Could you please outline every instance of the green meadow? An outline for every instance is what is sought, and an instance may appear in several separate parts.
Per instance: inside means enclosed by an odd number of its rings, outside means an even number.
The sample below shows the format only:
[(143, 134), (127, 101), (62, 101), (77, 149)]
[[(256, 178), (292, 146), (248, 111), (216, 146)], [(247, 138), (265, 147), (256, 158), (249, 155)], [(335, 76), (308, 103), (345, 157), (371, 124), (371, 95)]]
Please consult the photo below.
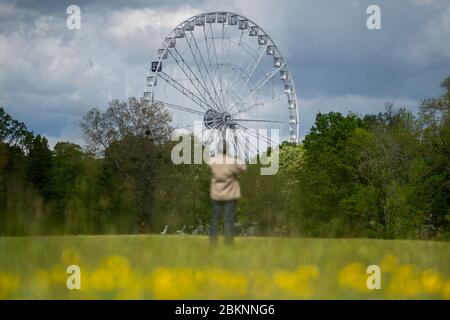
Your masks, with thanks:
[[(398, 240), (336, 239), (322, 239), (237, 237), (234, 246), (228, 247), (221, 243), (212, 247), (205, 236), (134, 235), (106, 235), (97, 236), (0, 237), (0, 299), (7, 299), (202, 299), (336, 299), (450, 299), (450, 244), (445, 242)], [(79, 266), (81, 288), (68, 290), (66, 280), (74, 275), (66, 272), (69, 265)], [(368, 289), (367, 279), (374, 275), (366, 270), (369, 265), (380, 266), (380, 289)]]

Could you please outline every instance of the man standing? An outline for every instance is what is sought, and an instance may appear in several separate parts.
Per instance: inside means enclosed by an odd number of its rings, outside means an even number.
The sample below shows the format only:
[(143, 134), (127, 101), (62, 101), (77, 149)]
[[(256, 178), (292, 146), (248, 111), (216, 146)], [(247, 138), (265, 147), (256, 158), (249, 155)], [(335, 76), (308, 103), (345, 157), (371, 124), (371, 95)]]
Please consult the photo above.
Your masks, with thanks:
[(226, 142), (219, 142), (216, 155), (210, 159), (209, 165), (212, 174), (210, 192), (213, 208), (212, 217), (210, 227), (210, 239), (211, 243), (217, 243), (218, 225), (221, 211), (224, 210), (224, 229), (225, 243), (229, 244), (233, 244), (233, 230), (237, 199), (241, 198), (240, 187), (237, 177), (246, 170), (246, 165), (237, 163), (237, 157), (230, 157)]

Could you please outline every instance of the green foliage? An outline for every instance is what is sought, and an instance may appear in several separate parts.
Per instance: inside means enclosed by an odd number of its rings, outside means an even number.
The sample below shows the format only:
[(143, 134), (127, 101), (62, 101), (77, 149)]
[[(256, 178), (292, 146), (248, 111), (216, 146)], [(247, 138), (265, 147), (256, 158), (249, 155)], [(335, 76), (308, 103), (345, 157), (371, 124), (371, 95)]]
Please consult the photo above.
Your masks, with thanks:
[(17, 145), (22, 148), (26, 148), (31, 141), (32, 140), (33, 134), (27, 130), (25, 124), (14, 119), (0, 106), (0, 141), (6, 141), (8, 145)]
[(51, 172), (53, 164), (53, 156), (51, 151), (49, 148), (47, 139), (37, 134), (33, 139), (29, 148), (29, 151), (27, 156), (26, 173), (28, 179), (44, 198), (49, 198), (51, 193), (52, 184), (51, 177)]
[[(260, 175), (261, 164), (248, 165), (248, 171), (240, 177), (242, 196), (238, 206), (237, 219), (241, 226), (254, 226), (258, 235), (292, 235), (324, 237), (419, 238), (449, 239), (450, 232), (450, 76), (442, 82), (443, 96), (422, 101), (417, 114), (388, 105), (382, 114), (361, 116), (334, 112), (317, 115), (315, 123), (302, 144), (283, 143), (277, 150), (270, 150), (270, 156), (279, 155), (279, 173), (271, 176)], [(173, 165), (170, 152), (177, 142), (169, 141), (171, 116), (161, 107), (131, 97), (127, 102), (112, 101), (106, 110), (93, 109), (86, 114), (81, 125), (87, 145), (85, 150), (74, 143), (60, 142), (50, 151), (46, 138), (27, 131), (24, 124), (13, 119), (0, 108), (0, 234), (70, 234), (161, 232), (167, 225), (169, 234), (184, 228), (185, 232), (206, 233), (211, 207), (209, 196), (210, 173), (207, 165)]]
[[(150, 224), (150, 219), (154, 203), (153, 198), (155, 190), (155, 177), (157, 170), (158, 162), (163, 146), (167, 142), (171, 131), (170, 127), (171, 115), (156, 104), (150, 104), (144, 100), (131, 97), (125, 102), (114, 100), (110, 102), (108, 107), (104, 112), (96, 108), (89, 111), (83, 118), (81, 125), (84, 137), (87, 143), (87, 150), (99, 156), (104, 156), (105, 167), (103, 172), (106, 184), (101, 186), (109, 186), (109, 190), (118, 191), (118, 196), (112, 199), (104, 209), (121, 212), (126, 211), (133, 216), (127, 216), (126, 220), (134, 226), (128, 232), (148, 231)], [(105, 190), (105, 198), (108, 199), (108, 190)]]
[(450, 141), (448, 133), (449, 123), (448, 90), (441, 98), (425, 100), (421, 105), (419, 118), (403, 109), (394, 112), (393, 105), (387, 105), (386, 112), (375, 116), (366, 116), (362, 119), (351, 114), (345, 117), (335, 113), (317, 116), (316, 123), (305, 139), (305, 161), (299, 177), (305, 229), (313, 236), (360, 236), (394, 238), (417, 238), (446, 237), (449, 232), (448, 216), (450, 199), (449, 180), (449, 170), (450, 166), (448, 148)]
[(305, 155), (304, 166), (300, 176), (301, 184), (300, 190), (304, 196), (304, 207), (308, 213), (310, 220), (329, 221), (337, 216), (341, 216), (338, 206), (341, 200), (351, 195), (355, 188), (355, 181), (357, 174), (355, 160), (358, 156), (358, 145), (354, 138), (362, 124), (360, 119), (353, 114), (345, 117), (338, 113), (332, 112), (328, 114), (318, 114), (315, 126), (311, 129), (311, 133), (306, 136), (304, 141)]
[(52, 180), (52, 195), (55, 199), (57, 203), (57, 210), (59, 214), (63, 214), (66, 207), (67, 202), (74, 196), (78, 177), (84, 174), (83, 152), (80, 146), (67, 142), (58, 142), (54, 148), (52, 174), (51, 172)]

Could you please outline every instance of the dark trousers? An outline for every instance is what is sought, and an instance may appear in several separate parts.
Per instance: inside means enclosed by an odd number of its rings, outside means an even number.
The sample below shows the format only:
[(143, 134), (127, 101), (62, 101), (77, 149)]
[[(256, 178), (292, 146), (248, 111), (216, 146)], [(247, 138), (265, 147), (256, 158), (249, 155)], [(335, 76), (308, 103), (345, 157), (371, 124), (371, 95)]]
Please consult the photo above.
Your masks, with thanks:
[(218, 201), (212, 200), (213, 209), (210, 227), (210, 239), (212, 243), (216, 243), (218, 235), (218, 225), (220, 217), (221, 211), (224, 210), (224, 229), (225, 243), (229, 244), (233, 243), (233, 233), (234, 221), (236, 206), (236, 200), (224, 201)]

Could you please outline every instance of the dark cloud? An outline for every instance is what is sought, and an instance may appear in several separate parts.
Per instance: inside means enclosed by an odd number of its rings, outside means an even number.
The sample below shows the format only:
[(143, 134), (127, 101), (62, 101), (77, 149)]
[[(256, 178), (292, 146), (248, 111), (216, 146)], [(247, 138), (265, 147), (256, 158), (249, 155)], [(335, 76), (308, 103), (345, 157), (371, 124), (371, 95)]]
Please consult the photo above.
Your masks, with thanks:
[[(186, 0), (124, 0), (79, 0), (75, 1), (71, 0), (18, 0), (10, 2), (16, 3), (17, 7), (24, 8), (48, 14), (53, 14), (64, 13), (66, 9), (69, 5), (76, 5), (91, 10), (118, 10), (128, 8), (133, 8), (137, 9), (144, 8), (172, 8), (186, 5)], [(190, 6), (196, 6), (205, 2), (201, 0), (193, 0), (188, 2)]]
[[(296, 3), (294, 10), (282, 7), (281, 12), (276, 13), (285, 17), (275, 17), (280, 25), (274, 31), (288, 52), (290, 64), (298, 71), (303, 95), (314, 95), (319, 92), (326, 95), (357, 94), (375, 96), (403, 95), (416, 99), (420, 99), (430, 94), (430, 86), (440, 81), (450, 67), (449, 44), (444, 41), (434, 43), (429, 37), (433, 34), (438, 34), (441, 39), (449, 38), (450, 3), (443, 1), (432, 1), (429, 6), (413, 6), (414, 1), (376, 1), (381, 8), (382, 30), (371, 31), (366, 28), (366, 7), (374, 1), (306, 1)], [(428, 86), (423, 87), (419, 84), (427, 82)], [(437, 91), (433, 87), (431, 92)]]

